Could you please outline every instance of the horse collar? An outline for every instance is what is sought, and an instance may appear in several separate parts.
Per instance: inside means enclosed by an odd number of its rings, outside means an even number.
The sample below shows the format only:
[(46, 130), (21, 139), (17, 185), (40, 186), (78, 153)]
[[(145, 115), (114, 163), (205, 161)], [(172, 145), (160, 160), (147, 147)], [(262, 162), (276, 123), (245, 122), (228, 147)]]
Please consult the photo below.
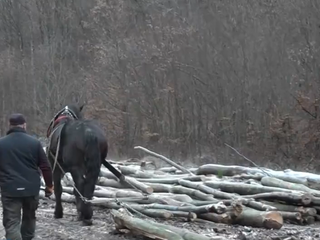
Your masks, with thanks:
[(53, 128), (57, 125), (60, 120), (68, 118), (68, 116), (62, 115), (64, 116), (60, 116), (54, 121), (53, 126)]

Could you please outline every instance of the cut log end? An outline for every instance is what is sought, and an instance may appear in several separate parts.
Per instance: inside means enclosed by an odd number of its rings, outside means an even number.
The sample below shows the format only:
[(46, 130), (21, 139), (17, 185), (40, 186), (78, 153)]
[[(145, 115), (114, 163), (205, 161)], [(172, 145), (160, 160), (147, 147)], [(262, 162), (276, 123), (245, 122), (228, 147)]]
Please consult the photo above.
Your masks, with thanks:
[(301, 202), (306, 206), (310, 204), (311, 204), (312, 200), (313, 200), (313, 196), (310, 194), (303, 194), (301, 198)]
[(271, 212), (267, 212), (264, 216), (264, 222), (263, 224), (265, 228), (270, 229), (280, 229), (283, 225), (283, 218), (281, 214), (279, 212), (275, 211), (269, 211)]

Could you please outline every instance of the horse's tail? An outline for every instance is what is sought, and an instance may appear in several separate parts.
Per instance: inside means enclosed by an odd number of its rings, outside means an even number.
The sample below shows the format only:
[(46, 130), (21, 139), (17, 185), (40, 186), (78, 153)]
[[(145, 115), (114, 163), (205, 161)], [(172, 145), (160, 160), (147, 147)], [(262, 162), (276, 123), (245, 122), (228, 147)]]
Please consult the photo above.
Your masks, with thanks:
[(100, 173), (101, 163), (101, 157), (99, 143), (98, 138), (91, 129), (86, 129), (85, 132), (85, 161), (86, 171), (85, 178), (84, 195), (85, 197), (90, 199), (93, 197), (93, 193), (95, 188), (95, 185)]

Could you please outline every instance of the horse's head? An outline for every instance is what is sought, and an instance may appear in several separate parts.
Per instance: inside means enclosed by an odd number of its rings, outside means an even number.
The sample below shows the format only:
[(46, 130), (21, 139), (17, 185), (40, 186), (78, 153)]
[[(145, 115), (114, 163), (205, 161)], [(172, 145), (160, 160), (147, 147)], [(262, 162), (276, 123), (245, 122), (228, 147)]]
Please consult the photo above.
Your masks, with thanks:
[(47, 131), (47, 136), (48, 138), (53, 128), (60, 123), (63, 122), (81, 119), (83, 118), (82, 115), (82, 111), (85, 104), (79, 106), (75, 105), (67, 105), (59, 111), (58, 112), (51, 121)]

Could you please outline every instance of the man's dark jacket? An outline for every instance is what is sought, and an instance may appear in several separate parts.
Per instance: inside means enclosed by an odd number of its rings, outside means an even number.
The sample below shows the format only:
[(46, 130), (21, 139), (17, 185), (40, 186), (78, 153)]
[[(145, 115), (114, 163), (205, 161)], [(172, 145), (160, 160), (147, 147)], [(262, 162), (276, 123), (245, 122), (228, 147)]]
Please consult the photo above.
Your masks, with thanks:
[(45, 182), (48, 187), (52, 187), (52, 176), (51, 167), (48, 161), (40, 141), (29, 135), (26, 132), (23, 128), (16, 127), (11, 129), (7, 132), (7, 136), (0, 138), (0, 182), (1, 194), (10, 197), (21, 197), (34, 196), (39, 194), (40, 186), (40, 174), (39, 167), (42, 172)]

